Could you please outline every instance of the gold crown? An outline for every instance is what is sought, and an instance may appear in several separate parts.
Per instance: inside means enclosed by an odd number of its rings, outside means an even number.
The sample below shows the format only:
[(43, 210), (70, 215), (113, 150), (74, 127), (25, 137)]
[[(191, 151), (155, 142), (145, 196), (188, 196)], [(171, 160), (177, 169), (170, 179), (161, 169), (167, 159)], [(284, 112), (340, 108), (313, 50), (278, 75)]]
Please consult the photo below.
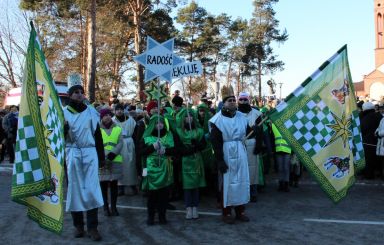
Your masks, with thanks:
[(235, 96), (233, 87), (231, 85), (227, 86), (224, 85), (221, 89), (221, 93), (222, 99), (223, 100), (228, 97), (233, 96)]

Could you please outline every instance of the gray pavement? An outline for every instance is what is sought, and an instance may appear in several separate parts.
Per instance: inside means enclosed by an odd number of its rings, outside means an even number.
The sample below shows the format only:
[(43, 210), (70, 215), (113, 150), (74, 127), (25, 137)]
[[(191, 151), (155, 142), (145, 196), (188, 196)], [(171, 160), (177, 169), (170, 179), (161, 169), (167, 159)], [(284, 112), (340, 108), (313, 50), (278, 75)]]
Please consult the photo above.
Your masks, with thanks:
[[(213, 197), (203, 197), (200, 207), (201, 215), (199, 219), (190, 221), (184, 219), (184, 208), (182, 202), (174, 202), (178, 210), (167, 212), (168, 225), (155, 225), (150, 227), (146, 225), (146, 211), (145, 207), (146, 199), (140, 195), (131, 197), (127, 196), (119, 197), (118, 201), (120, 216), (116, 217), (104, 217), (100, 209), (99, 216), (99, 230), (103, 238), (102, 244), (242, 244), (380, 244), (384, 244), (384, 197), (383, 192), (384, 184), (381, 180), (371, 181), (359, 180), (351, 189), (347, 197), (337, 205), (333, 204), (318, 186), (318, 185), (305, 175), (299, 188), (292, 188), (290, 193), (280, 193), (276, 191), (275, 175), (267, 176), (268, 185), (265, 193), (260, 194), (258, 202), (246, 204), (246, 212), (252, 221), (248, 223), (237, 223), (233, 225), (228, 225), (221, 222), (220, 212)], [(41, 228), (35, 223), (27, 218), (25, 207), (10, 201), (11, 177), (11, 164), (0, 164), (0, 218), (1, 244), (96, 244), (88, 238), (72, 238), (73, 230), (71, 217), (69, 213), (64, 214), (64, 229), (62, 235), (56, 235)]]

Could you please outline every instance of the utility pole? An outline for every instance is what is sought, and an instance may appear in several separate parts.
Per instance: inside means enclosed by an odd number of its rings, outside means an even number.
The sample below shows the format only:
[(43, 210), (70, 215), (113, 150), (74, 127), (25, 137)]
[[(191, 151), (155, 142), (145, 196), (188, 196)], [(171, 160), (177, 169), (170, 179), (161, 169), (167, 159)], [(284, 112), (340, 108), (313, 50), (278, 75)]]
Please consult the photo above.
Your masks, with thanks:
[(280, 102), (282, 99), (282, 87), (283, 83), (281, 82), (277, 84), (281, 85), (280, 86)]

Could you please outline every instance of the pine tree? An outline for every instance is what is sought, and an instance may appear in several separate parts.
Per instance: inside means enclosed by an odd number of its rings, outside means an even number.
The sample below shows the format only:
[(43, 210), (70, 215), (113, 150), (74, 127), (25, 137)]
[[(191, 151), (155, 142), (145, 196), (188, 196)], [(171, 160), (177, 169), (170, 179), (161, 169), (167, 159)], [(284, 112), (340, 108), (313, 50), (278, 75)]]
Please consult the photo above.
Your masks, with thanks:
[(275, 12), (273, 9), (273, 4), (277, 4), (278, 0), (254, 0), (253, 2), (254, 8), (253, 17), (250, 21), (249, 25), (248, 42), (246, 49), (246, 54), (244, 58), (244, 62), (254, 65), (257, 73), (259, 98), (261, 98), (261, 76), (267, 74), (272, 74), (278, 70), (282, 70), (284, 65), (282, 61), (277, 60), (277, 55), (275, 55), (271, 46), (273, 42), (280, 44), (284, 43), (288, 38), (287, 30), (280, 31), (278, 28), (279, 22), (275, 17)]

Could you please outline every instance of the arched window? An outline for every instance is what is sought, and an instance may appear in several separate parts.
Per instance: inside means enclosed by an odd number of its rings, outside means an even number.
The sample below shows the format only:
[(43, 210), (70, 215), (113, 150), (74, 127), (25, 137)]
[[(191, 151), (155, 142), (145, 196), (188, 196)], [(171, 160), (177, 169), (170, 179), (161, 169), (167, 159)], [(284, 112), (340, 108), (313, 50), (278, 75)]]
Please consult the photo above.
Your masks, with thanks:
[(377, 16), (377, 48), (383, 48), (383, 19), (381, 14), (380, 12)]

